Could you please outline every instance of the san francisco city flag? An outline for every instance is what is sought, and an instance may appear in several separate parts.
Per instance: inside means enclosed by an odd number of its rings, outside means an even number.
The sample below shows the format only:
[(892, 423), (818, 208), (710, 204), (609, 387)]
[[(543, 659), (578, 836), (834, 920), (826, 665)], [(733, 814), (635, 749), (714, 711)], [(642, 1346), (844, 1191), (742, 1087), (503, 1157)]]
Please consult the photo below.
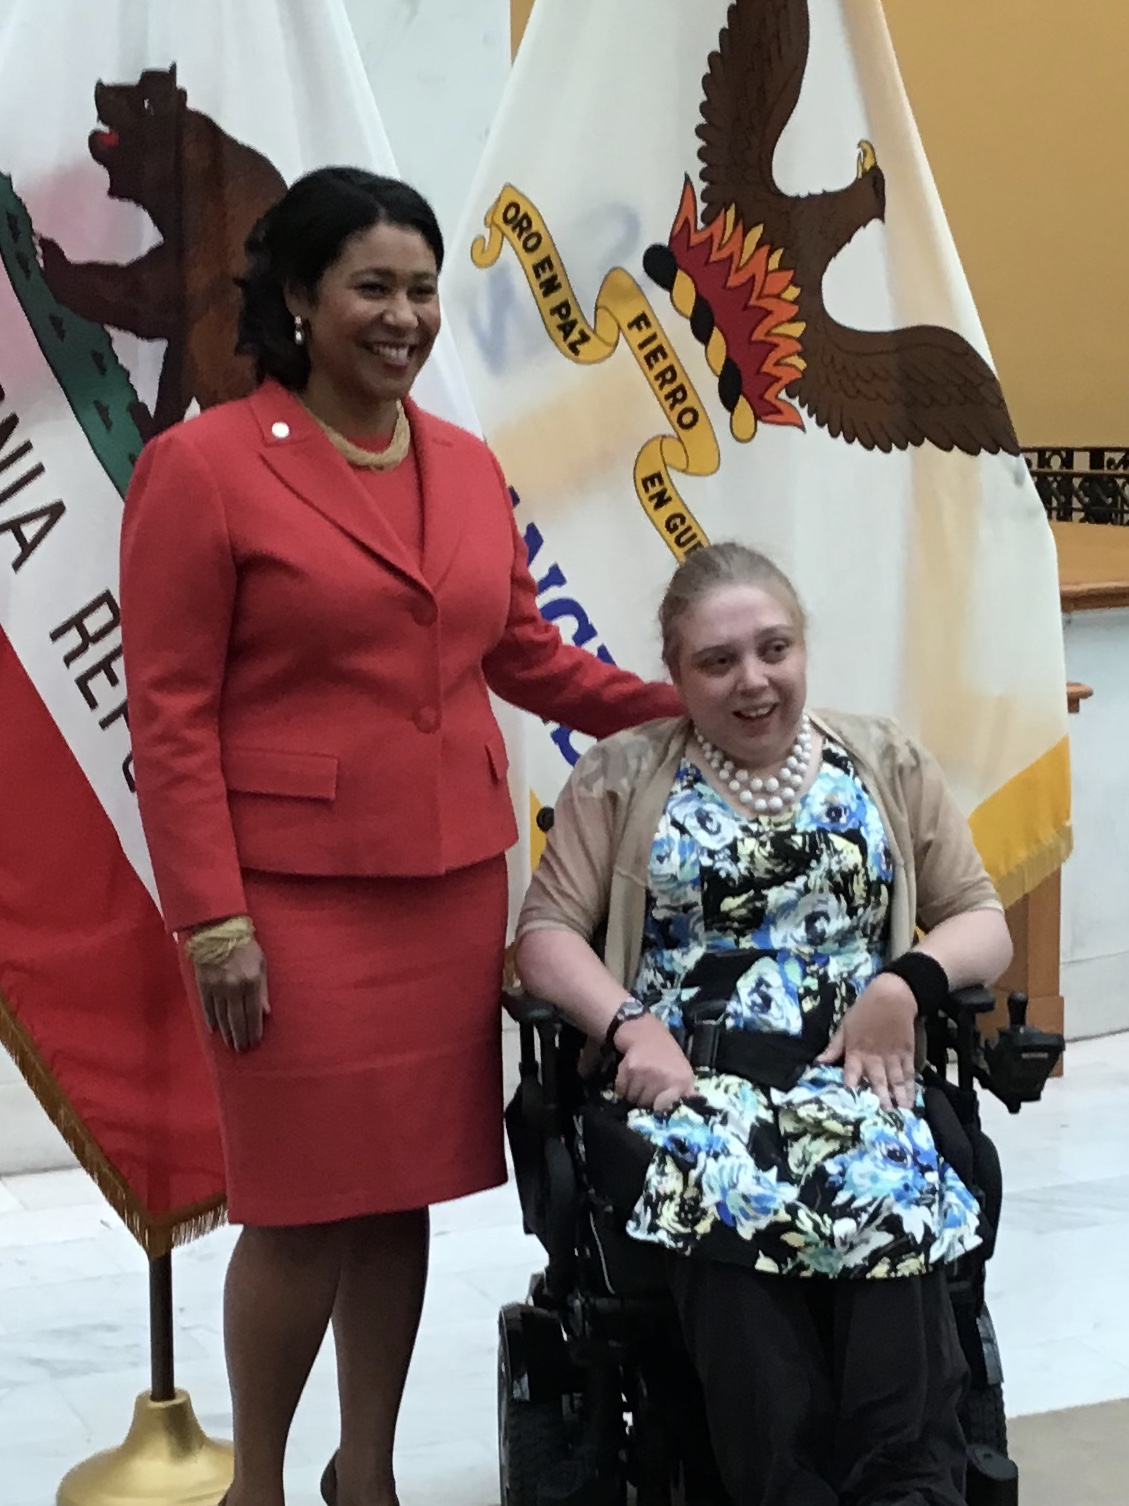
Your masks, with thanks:
[[(0, 735), (0, 1038), (80, 1160), (152, 1255), (211, 1224), (222, 1212), (222, 1163), (212, 1095), (170, 939), (163, 932), (134, 794), (118, 609), (118, 547), (123, 495), (143, 440), (196, 410), (249, 392), (252, 372), (233, 352), (243, 241), (253, 222), (297, 174), (336, 161), (393, 172), (389, 149), (341, 0), (208, 0), (192, 7), (141, 0), (9, 0), (0, 33)], [(454, 398), (453, 355), (440, 347), (421, 383), (420, 400), (456, 419), (471, 414)], [(185, 496), (184, 529), (193, 528), (192, 497)]]
[[(736, 538), (767, 550), (791, 574), (810, 612), (811, 703), (893, 716), (940, 758), (1006, 904), (1014, 901), (1060, 865), (1069, 850), (1069, 771), (1061, 623), (1052, 537), (1023, 460), (897, 69), (878, 0), (538, 0), (468, 206), (445, 296), (478, 416), (508, 475), (545, 612), (578, 644), (646, 673), (659, 669), (655, 609), (676, 562), (707, 541)], [(580, 744), (566, 729), (531, 725), (525, 734), (527, 816), (555, 796)]]

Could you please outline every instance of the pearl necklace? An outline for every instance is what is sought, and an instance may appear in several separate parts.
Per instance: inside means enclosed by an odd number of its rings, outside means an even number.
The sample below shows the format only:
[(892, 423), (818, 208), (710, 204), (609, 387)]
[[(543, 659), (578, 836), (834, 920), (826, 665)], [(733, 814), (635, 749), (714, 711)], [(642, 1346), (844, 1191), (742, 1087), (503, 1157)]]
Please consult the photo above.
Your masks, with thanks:
[(750, 805), (756, 814), (776, 815), (793, 806), (805, 781), (811, 756), (812, 734), (810, 722), (805, 712), (801, 720), (799, 731), (788, 758), (776, 776), (751, 778), (747, 770), (739, 768), (695, 728), (695, 735), (710, 767), (744, 805)]

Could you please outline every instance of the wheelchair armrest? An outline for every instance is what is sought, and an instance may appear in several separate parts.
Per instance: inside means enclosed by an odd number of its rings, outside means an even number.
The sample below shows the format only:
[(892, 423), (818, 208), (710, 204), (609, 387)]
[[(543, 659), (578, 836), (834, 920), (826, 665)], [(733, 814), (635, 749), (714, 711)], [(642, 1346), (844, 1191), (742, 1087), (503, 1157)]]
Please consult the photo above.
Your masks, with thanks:
[(996, 1001), (993, 991), (983, 986), (971, 986), (952, 991), (936, 1011), (925, 1022), (928, 1061), (944, 1080), (947, 1076), (950, 1054), (955, 1051), (958, 1083), (961, 1089), (971, 1093), (981, 1050), (978, 1018), (994, 1010)]
[(992, 1012), (996, 1006), (996, 1000), (993, 991), (986, 987), (978, 985), (964, 988), (953, 991), (941, 1007), (942, 1012), (954, 1021), (959, 1021), (962, 1017), (975, 1016)]
[(520, 989), (505, 989), (503, 993), (503, 1004), (508, 1014), (520, 1025), (534, 1026), (564, 1022), (564, 1017), (556, 1006)]

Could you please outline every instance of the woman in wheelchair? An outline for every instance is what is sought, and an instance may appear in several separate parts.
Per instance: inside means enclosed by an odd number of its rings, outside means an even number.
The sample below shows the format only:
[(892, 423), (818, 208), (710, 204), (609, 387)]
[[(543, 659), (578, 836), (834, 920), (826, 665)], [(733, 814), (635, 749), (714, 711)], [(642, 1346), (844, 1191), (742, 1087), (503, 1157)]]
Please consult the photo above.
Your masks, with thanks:
[(806, 708), (805, 621), (793, 587), (766, 557), (735, 543), (693, 552), (675, 573), (660, 610), (664, 658), (689, 715), (616, 734), (581, 757), (565, 790), (519, 922), (518, 965), (525, 987), (556, 1005), (590, 1037), (594, 1087), (636, 1146), (641, 1173), (626, 1232), (664, 1250), (670, 1287), (703, 1389), (718, 1465), (736, 1506), (962, 1506), (965, 1454), (957, 1412), (965, 1372), (941, 1268), (978, 1245), (978, 1205), (934, 1147), (914, 1066), (917, 1026), (953, 989), (997, 978), (1012, 951), (1001, 906), (935, 761), (891, 722)]

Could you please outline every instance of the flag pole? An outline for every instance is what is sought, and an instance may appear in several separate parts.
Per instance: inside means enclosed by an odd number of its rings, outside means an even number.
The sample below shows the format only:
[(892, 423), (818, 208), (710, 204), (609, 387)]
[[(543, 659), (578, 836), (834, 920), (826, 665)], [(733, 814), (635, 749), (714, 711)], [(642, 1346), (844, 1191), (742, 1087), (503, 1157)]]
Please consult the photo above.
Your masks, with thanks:
[(171, 1252), (149, 1260), (151, 1377), (150, 1399), (159, 1403), (172, 1401), (175, 1396), (175, 1376)]
[(151, 1388), (135, 1401), (133, 1420), (125, 1441), (118, 1447), (91, 1457), (70, 1471), (59, 1486), (56, 1506), (217, 1506), (231, 1484), (233, 1468), (232, 1446), (209, 1439), (198, 1424), (189, 1395), (175, 1385), (172, 1267), (171, 1252), (149, 1258)]

